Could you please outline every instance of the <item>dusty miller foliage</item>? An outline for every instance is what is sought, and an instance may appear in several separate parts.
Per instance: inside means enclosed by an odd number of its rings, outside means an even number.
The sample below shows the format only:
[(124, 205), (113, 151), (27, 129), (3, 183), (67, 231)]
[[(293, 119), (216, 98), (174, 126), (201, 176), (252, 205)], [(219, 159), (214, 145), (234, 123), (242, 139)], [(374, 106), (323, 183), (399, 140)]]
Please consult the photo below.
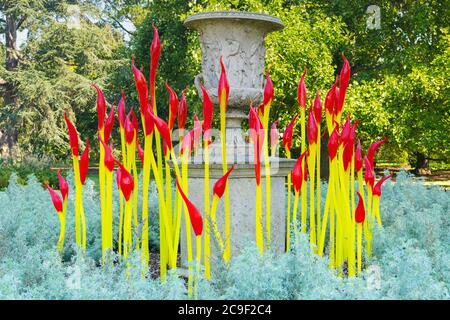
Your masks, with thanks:
[[(218, 266), (219, 274), (214, 274), (210, 283), (201, 278), (198, 287), (198, 299), (417, 299), (448, 299), (450, 284), (450, 193), (436, 187), (426, 187), (403, 172), (398, 175), (396, 183), (388, 181), (384, 186), (381, 207), (384, 226), (374, 232), (373, 256), (368, 263), (369, 267), (361, 276), (351, 279), (341, 279), (328, 268), (328, 259), (310, 254), (307, 236), (298, 235), (297, 247), (289, 254), (275, 255), (270, 252), (260, 257), (254, 244), (250, 243), (240, 255), (234, 258), (230, 266)], [(187, 297), (185, 281), (174, 273), (169, 273), (167, 280), (162, 283), (157, 279), (141, 277), (139, 256), (136, 252), (131, 258), (131, 266), (128, 270), (122, 263), (108, 264), (102, 269), (98, 262), (101, 255), (100, 222), (100, 212), (97, 193), (92, 182), (88, 181), (84, 189), (84, 201), (88, 230), (88, 250), (86, 256), (77, 253), (74, 247), (73, 208), (73, 194), (70, 192), (65, 250), (61, 259), (55, 251), (59, 228), (58, 220), (47, 191), (43, 189), (34, 177), (30, 177), (27, 186), (18, 185), (14, 174), (6, 191), (0, 193), (0, 298), (5, 299), (182, 299)], [(153, 253), (158, 246), (157, 232), (158, 228), (157, 199), (155, 188), (152, 184), (150, 195), (150, 237)], [(118, 203), (114, 202), (114, 214), (118, 215)], [(73, 191), (73, 178), (68, 177), (70, 186)]]

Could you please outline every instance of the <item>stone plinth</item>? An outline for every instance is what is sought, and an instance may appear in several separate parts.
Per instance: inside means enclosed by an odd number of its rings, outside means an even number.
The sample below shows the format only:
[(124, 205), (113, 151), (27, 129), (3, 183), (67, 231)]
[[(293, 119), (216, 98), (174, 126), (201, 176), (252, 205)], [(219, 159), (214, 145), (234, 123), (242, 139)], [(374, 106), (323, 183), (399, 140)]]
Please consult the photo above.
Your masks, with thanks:
[[(228, 182), (230, 201), (230, 228), (231, 238), (230, 245), (232, 257), (237, 255), (248, 240), (255, 241), (255, 205), (256, 185), (254, 167), (253, 163), (234, 163), (234, 169), (230, 175)], [(271, 158), (271, 248), (280, 253), (285, 250), (286, 223), (286, 177), (293, 168), (294, 160), (279, 158)], [(189, 163), (189, 176), (188, 183), (190, 200), (195, 204), (202, 214), (204, 213), (204, 163)], [(221, 163), (210, 164), (210, 196), (211, 202), (213, 197), (212, 189), (215, 182), (223, 175)], [(217, 211), (217, 224), (222, 237), (225, 243), (224, 218), (224, 196), (219, 203)], [(264, 163), (261, 163), (261, 179), (263, 199), (262, 204), (264, 238), (265, 236), (265, 206), (266, 202), (265, 197), (266, 182), (264, 172)], [(186, 259), (186, 238), (183, 218), (181, 238), (181, 252), (182, 264), (185, 265)], [(211, 228), (211, 257), (218, 256), (217, 247), (214, 243), (215, 237)], [(193, 252), (195, 258), (195, 242), (193, 237)]]

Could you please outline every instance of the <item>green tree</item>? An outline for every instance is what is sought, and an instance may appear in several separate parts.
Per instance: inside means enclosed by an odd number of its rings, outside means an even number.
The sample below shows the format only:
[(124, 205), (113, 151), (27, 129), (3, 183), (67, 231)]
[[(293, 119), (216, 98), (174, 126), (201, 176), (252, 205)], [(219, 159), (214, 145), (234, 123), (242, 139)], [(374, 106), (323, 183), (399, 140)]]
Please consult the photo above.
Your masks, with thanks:
[[(308, 69), (307, 81), (308, 99), (312, 100), (317, 89), (324, 97), (342, 63), (341, 53), (345, 52), (352, 68), (352, 78), (344, 111), (360, 121), (358, 132), (365, 148), (374, 140), (388, 135), (389, 141), (381, 151), (381, 157), (395, 161), (409, 159), (417, 167), (427, 166), (428, 160), (440, 159), (449, 163), (450, 149), (447, 133), (449, 129), (449, 10), (449, 0), (441, 1), (428, 0), (378, 1), (381, 17), (379, 30), (367, 28), (368, 14), (365, 9), (373, 2), (362, 0), (313, 1), (309, 0), (224, 0), (187, 0), (101, 0), (81, 1), (17, 0), (0, 2), (1, 13), (0, 26), (6, 40), (0, 54), (5, 63), (0, 69), (0, 83), (4, 103), (0, 105), (0, 145), (7, 149), (18, 141), (23, 150), (44, 154), (62, 155), (66, 149), (65, 127), (61, 117), (64, 110), (72, 110), (76, 115), (77, 126), (85, 137), (95, 135), (95, 114), (94, 91), (88, 86), (94, 81), (103, 85), (108, 101), (117, 101), (122, 87), (127, 95), (127, 106), (137, 107), (137, 97), (130, 68), (131, 54), (147, 76), (149, 71), (149, 49), (153, 35), (151, 27), (152, 21), (157, 25), (162, 43), (162, 52), (157, 80), (157, 93), (160, 115), (166, 118), (168, 94), (162, 81), (166, 80), (179, 92), (187, 87), (189, 110), (200, 112), (201, 103), (193, 84), (194, 76), (200, 72), (201, 55), (197, 33), (184, 27), (183, 22), (188, 15), (199, 12), (218, 10), (237, 10), (267, 13), (279, 17), (285, 24), (285, 29), (267, 35), (267, 62), (275, 87), (275, 98), (271, 120), (282, 117), (281, 126), (286, 125), (296, 111), (296, 86), (305, 65)], [(28, 30), (27, 42), (17, 49), (17, 33), (13, 30)], [(68, 27), (74, 20), (73, 8), (78, 14), (80, 28)], [(124, 46), (123, 37), (130, 40)]]
[(131, 49), (135, 56), (136, 63), (144, 69), (147, 75), (149, 74), (150, 52), (150, 47), (153, 37), (152, 22), (157, 26), (161, 42), (162, 51), (157, 74), (157, 89), (158, 111), (164, 119), (168, 116), (168, 93), (163, 81), (167, 80), (180, 96), (182, 90), (189, 86), (189, 98), (188, 105), (194, 104), (193, 91), (193, 81), (195, 72), (199, 70), (199, 66), (193, 63), (192, 57), (188, 53), (188, 34), (186, 29), (183, 24), (183, 17), (190, 7), (189, 1), (177, 0), (162, 0), (153, 2), (148, 6), (148, 14), (142, 23), (137, 27), (137, 31), (131, 42)]
[[(3, 92), (4, 102), (0, 114), (0, 127), (5, 128), (8, 145), (10, 152), (13, 144), (18, 143), (22, 156), (31, 152), (38, 156), (60, 157), (67, 154), (67, 135), (62, 113), (67, 110), (76, 123), (83, 139), (95, 137), (96, 120), (95, 113), (95, 91), (89, 86), (95, 81), (101, 85), (110, 82), (109, 78), (116, 68), (125, 62), (121, 60), (122, 36), (108, 25), (100, 21), (94, 7), (69, 1), (63, 3), (59, 1), (57, 5), (44, 7), (38, 5), (50, 4), (46, 1), (28, 9), (37, 11), (35, 19), (28, 18), (26, 10), (22, 12), (25, 18), (21, 28), (25, 28), (28, 34), (26, 41), (21, 48), (14, 48), (17, 59), (14, 68), (8, 67), (8, 58), (10, 49), (6, 45), (6, 67), (1, 69), (1, 77), (7, 84)], [(23, 10), (19, 5), (18, 10)]]
[[(373, 139), (385, 135), (390, 139), (386, 147), (394, 153), (389, 157), (399, 160), (406, 157), (417, 170), (428, 166), (428, 160), (437, 160), (450, 163), (450, 144), (448, 138), (449, 105), (450, 96), (448, 85), (449, 80), (448, 63), (449, 47), (448, 34), (450, 22), (449, 1), (422, 0), (418, 1), (407, 0), (403, 1), (378, 1), (374, 3), (363, 0), (339, 0), (335, 1), (318, 1), (317, 5), (330, 15), (341, 16), (355, 41), (340, 49), (347, 51), (352, 67), (353, 86), (348, 90), (352, 100), (347, 104), (353, 115), (361, 120), (360, 131)], [(371, 17), (365, 12), (370, 4), (376, 4), (380, 10), (380, 29), (367, 28), (367, 21)]]
[[(5, 38), (4, 54), (5, 62), (4, 69), (9, 72), (13, 72), (18, 68), (20, 59), (20, 53), (17, 46), (17, 32), (33, 22), (41, 22), (46, 19), (46, 14), (36, 14), (42, 12), (55, 8), (55, 2), (51, 1), (46, 2), (38, 0), (31, 1), (21, 0), (4, 0), (0, 2), (0, 10), (1, 14), (0, 21), (0, 29)], [(0, 127), (0, 151), (8, 151), (9, 155), (12, 156), (12, 150), (17, 141), (18, 135), (17, 124), (13, 118), (12, 123), (4, 124)], [(7, 106), (15, 105), (17, 103), (16, 88), (14, 82), (7, 78), (1, 77), (1, 83), (3, 91), (3, 104)]]
[(393, 137), (402, 150), (407, 150), (410, 163), (418, 170), (428, 168), (429, 160), (450, 163), (450, 139), (449, 135), (450, 129), (450, 36), (441, 39), (446, 48), (442, 53), (434, 56), (430, 63), (419, 65), (403, 76), (387, 76), (385, 82), (385, 87), (388, 94), (385, 100), (385, 106), (391, 115), (396, 131)]
[[(190, 2), (181, 0), (140, 1), (130, 0), (100, 0), (95, 2), (103, 8), (102, 14), (106, 20), (131, 38), (123, 54), (127, 62), (119, 66), (111, 76), (111, 92), (119, 92), (123, 88), (127, 96), (127, 107), (138, 108), (138, 98), (131, 70), (131, 57), (134, 56), (136, 65), (143, 70), (148, 79), (150, 60), (150, 47), (153, 37), (152, 22), (157, 26), (161, 42), (162, 50), (157, 75), (156, 91), (158, 106), (158, 115), (165, 119), (168, 115), (168, 93), (164, 83), (166, 80), (181, 96), (181, 91), (188, 87), (188, 103), (190, 107), (194, 102), (199, 103), (198, 98), (194, 95), (193, 82), (194, 75), (198, 72), (199, 66), (192, 63), (192, 58), (188, 53), (188, 33), (183, 24), (183, 17), (190, 8)], [(135, 30), (125, 26), (125, 21), (132, 24)]]

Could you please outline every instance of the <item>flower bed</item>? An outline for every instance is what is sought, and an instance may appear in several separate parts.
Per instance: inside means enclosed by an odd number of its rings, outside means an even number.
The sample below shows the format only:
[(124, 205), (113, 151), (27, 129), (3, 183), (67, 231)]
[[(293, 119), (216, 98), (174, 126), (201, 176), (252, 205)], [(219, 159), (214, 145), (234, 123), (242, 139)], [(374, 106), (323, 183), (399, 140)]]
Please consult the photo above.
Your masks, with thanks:
[[(375, 229), (370, 267), (358, 277), (340, 279), (328, 266), (328, 259), (310, 253), (309, 240), (302, 234), (296, 248), (289, 253), (277, 257), (268, 251), (261, 257), (255, 245), (251, 244), (238, 256), (233, 258), (229, 267), (220, 266), (221, 272), (214, 276), (210, 282), (202, 279), (198, 285), (198, 299), (243, 299), (448, 299), (450, 286), (450, 193), (438, 187), (425, 187), (402, 171), (395, 182), (386, 181), (380, 206), (383, 213), (383, 227)], [(56, 250), (59, 223), (47, 191), (31, 176), (27, 185), (19, 185), (14, 173), (7, 189), (0, 194), (0, 299), (182, 299), (187, 297), (187, 286), (184, 278), (171, 272), (163, 283), (148, 276), (142, 279), (140, 259), (135, 253), (130, 256), (131, 262), (127, 269), (123, 263), (101, 267), (101, 237), (100, 206), (93, 182), (88, 179), (83, 191), (88, 232), (86, 255), (75, 255), (75, 234), (68, 231), (62, 261)], [(151, 184), (149, 193), (150, 217), (150, 254), (155, 253), (158, 247), (158, 228), (156, 187)], [(70, 198), (67, 217), (67, 230), (73, 231), (73, 202)], [(115, 200), (113, 213), (117, 216), (119, 203)], [(73, 189), (73, 177), (68, 177), (69, 188)], [(113, 193), (118, 192), (114, 186)]]

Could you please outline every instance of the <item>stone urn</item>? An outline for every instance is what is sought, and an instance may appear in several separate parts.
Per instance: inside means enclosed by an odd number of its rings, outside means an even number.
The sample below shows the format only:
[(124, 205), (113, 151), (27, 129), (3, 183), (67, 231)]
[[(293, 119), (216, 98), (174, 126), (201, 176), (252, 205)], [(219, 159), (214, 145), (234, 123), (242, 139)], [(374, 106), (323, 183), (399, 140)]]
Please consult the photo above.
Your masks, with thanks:
[(221, 55), (227, 71), (230, 88), (229, 104), (232, 109), (247, 111), (251, 99), (256, 103), (261, 103), (264, 81), (265, 46), (264, 39), (269, 32), (283, 28), (283, 24), (278, 18), (264, 14), (241, 12), (207, 12), (193, 15), (187, 18), (184, 23), (187, 27), (197, 30), (199, 33), (202, 52), (202, 73), (196, 77), (196, 85), (201, 81), (216, 104), (218, 103), (217, 86), (221, 70), (219, 59)]
[[(195, 79), (196, 86), (201, 97), (200, 82), (204, 85), (217, 108), (218, 106), (217, 86), (221, 71), (220, 60), (221, 55), (226, 68), (230, 89), (226, 118), (226, 147), (228, 166), (234, 165), (234, 169), (227, 180), (230, 193), (230, 213), (231, 219), (230, 238), (223, 241), (230, 241), (231, 257), (239, 253), (243, 246), (254, 240), (255, 230), (255, 196), (256, 188), (254, 168), (253, 145), (245, 141), (246, 132), (241, 129), (241, 121), (248, 118), (250, 99), (256, 107), (262, 102), (264, 81), (265, 44), (264, 39), (269, 32), (282, 29), (284, 25), (278, 18), (264, 14), (244, 12), (206, 12), (189, 16), (185, 22), (186, 26), (198, 31), (202, 50), (202, 72)], [(295, 161), (271, 156), (270, 160), (271, 174), (271, 248), (278, 252), (285, 251), (286, 221), (286, 195), (285, 180), (292, 168)], [(204, 162), (201, 152), (190, 159), (188, 180), (189, 198), (204, 213)], [(210, 195), (212, 200), (212, 185), (223, 175), (221, 143), (216, 139), (210, 147)], [(224, 206), (221, 200), (217, 212), (217, 223), (220, 233), (225, 236)], [(186, 266), (186, 240), (184, 225), (181, 229), (181, 250), (182, 264)], [(265, 189), (264, 162), (261, 158), (263, 198), (263, 221), (265, 221)], [(212, 244), (211, 257), (217, 252)]]

